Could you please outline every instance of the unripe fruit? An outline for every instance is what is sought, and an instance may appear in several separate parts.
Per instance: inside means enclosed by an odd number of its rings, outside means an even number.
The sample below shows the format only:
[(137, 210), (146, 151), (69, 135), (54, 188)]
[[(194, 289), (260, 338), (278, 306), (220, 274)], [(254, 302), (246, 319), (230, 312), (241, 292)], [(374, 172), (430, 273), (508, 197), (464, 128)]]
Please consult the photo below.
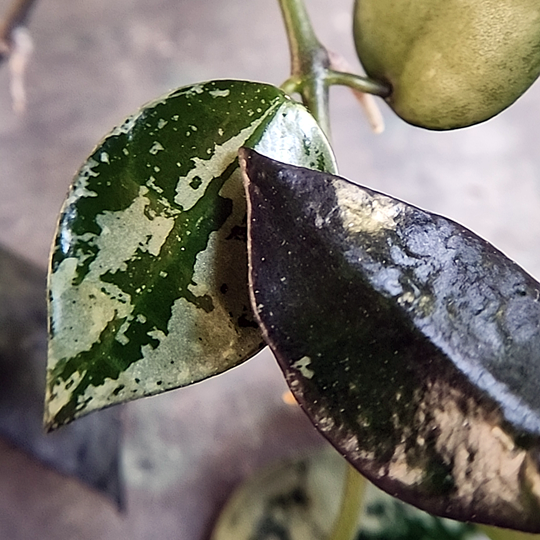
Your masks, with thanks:
[(521, 96), (540, 74), (540, 0), (356, 0), (354, 15), (354, 35), (357, 52), (367, 74), (375, 80), (387, 82), (392, 86), (392, 92), (386, 101), (397, 114), (411, 124), (431, 129), (442, 130), (465, 127), (487, 120), (500, 112)]

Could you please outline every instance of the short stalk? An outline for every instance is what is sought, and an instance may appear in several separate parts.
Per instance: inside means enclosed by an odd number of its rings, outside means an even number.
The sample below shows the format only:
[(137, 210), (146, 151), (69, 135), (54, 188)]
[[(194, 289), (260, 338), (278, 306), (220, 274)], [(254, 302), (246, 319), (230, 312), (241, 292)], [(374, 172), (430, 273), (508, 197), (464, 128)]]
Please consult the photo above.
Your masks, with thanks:
[(301, 80), (297, 77), (291, 77), (285, 81), (280, 87), (285, 93), (291, 95), (297, 93), (299, 93), (302, 85)]
[(361, 76), (350, 73), (332, 70), (328, 70), (326, 76), (327, 85), (341, 85), (346, 86), (364, 93), (370, 94), (385, 98), (389, 96), (391, 92), (391, 88), (389, 86), (366, 77)]

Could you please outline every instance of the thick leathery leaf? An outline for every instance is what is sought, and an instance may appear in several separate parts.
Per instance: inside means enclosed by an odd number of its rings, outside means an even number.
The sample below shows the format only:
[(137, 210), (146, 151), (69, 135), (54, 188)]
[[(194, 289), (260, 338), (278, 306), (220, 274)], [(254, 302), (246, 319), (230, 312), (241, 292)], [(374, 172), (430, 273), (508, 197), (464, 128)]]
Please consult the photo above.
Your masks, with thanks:
[[(237, 487), (221, 512), (211, 536), (211, 540), (266, 540), (277, 538), (291, 540), (317, 539), (322, 540), (330, 538), (338, 518), (338, 512), (344, 493), (344, 481), (347, 469), (346, 462), (333, 449), (327, 448), (294, 460), (282, 462), (258, 472)], [(452, 540), (481, 539), (472, 526), (432, 516), (400, 501), (379, 490), (367, 482), (363, 503), (358, 509), (358, 524), (356, 533), (352, 538), (359, 540)]]
[(247, 288), (247, 261), (245, 237), (245, 197), (238, 168), (237, 151), (242, 144), (252, 145), (289, 162), (332, 170), (334, 161), (326, 139), (313, 119), (304, 108), (270, 85), (240, 81), (214, 81), (182, 88), (146, 106), (104, 139), (78, 173), (62, 210), (53, 252), (49, 282), (50, 312), (50, 334), (47, 397), (45, 420), (50, 429), (95, 409), (190, 384), (229, 369), (253, 355), (264, 345), (256, 324), (252, 319)]
[(45, 381), (43, 375), (46, 364), (47, 338), (46, 293), (46, 272), (0, 247), (0, 436), (38, 460), (57, 471), (77, 478), (111, 499), (120, 507), (123, 502), (123, 485), (120, 472), (120, 446), (121, 422), (118, 411), (111, 410), (86, 418), (53, 434), (44, 434), (42, 425), (43, 403), (45, 391)]
[[(254, 540), (285, 539), (290, 540), (329, 539), (339, 512), (343, 492), (345, 475), (348, 466), (344, 459), (328, 446), (324, 451), (302, 456), (298, 459), (279, 462), (251, 475), (235, 489), (227, 503), (221, 511), (211, 535), (211, 540)], [(362, 508), (358, 507), (358, 515), (362, 513)]]
[(533, 532), (540, 532), (540, 476), (538, 470), (540, 451), (540, 284), (490, 244), (456, 223), (335, 176), (284, 165), (244, 149), (240, 155), (248, 194), (249, 275), (253, 306), (267, 342), (272, 347), (293, 393), (319, 430), (369, 479), (386, 491), (433, 514)]

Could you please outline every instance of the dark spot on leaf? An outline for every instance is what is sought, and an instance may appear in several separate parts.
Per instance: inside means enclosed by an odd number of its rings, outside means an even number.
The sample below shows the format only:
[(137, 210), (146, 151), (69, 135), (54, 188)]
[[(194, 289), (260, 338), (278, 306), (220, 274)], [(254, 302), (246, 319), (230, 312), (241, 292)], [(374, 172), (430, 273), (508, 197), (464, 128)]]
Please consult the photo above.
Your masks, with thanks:
[(252, 327), (253, 328), (258, 328), (258, 327), (257, 323), (247, 316), (245, 315), (247, 314), (242, 314), (238, 319), (238, 326), (242, 328)]
[(435, 493), (439, 494), (448, 493), (455, 489), (455, 484), (452, 473), (452, 468), (451, 464), (444, 463), (442, 459), (433, 459), (427, 468), (426, 475), (433, 491)]
[(117, 396), (125, 387), (125, 385), (120, 385), (111, 393), (115, 396)]
[(201, 186), (202, 182), (202, 180), (199, 176), (195, 176), (189, 184), (193, 189), (197, 189)]
[(305, 490), (298, 486), (287, 493), (283, 493), (277, 496), (271, 500), (270, 504), (281, 507), (286, 509), (292, 506), (298, 506), (307, 507), (309, 503), (309, 499), (308, 495)]
[(230, 235), (226, 238), (227, 240), (234, 239), (239, 240), (245, 242), (247, 241), (247, 227), (245, 226), (234, 226), (231, 231)]
[(209, 313), (214, 310), (214, 307), (212, 299), (209, 295), (205, 295), (198, 297), (194, 297), (194, 302), (197, 307), (202, 309), (207, 313)]
[(289, 540), (289, 535), (287, 529), (283, 524), (279, 523), (274, 516), (264, 516), (257, 525), (256, 531), (254, 537), (264, 539), (270, 538), (273, 540)]

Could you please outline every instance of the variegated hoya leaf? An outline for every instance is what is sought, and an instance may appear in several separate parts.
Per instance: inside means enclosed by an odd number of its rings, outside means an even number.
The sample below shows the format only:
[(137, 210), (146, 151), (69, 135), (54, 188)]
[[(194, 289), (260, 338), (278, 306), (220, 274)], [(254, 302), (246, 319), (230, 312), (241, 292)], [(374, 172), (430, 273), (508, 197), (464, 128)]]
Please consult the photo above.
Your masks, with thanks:
[(334, 170), (334, 160), (327, 142), (310, 113), (273, 86), (258, 83), (222, 80), (182, 88), (150, 104), (116, 128), (100, 144), (77, 174), (61, 213), (53, 250), (49, 282), (50, 335), (45, 423), (51, 429), (96, 409), (190, 384), (229, 369), (252, 356), (264, 345), (250, 312), (247, 285), (245, 198), (238, 169), (237, 150), (245, 144), (284, 161), (330, 171)]
[[(350, 513), (344, 518), (340, 506), (344, 505), (344, 482), (348, 468), (343, 458), (328, 446), (323, 449), (299, 457), (293, 460), (281, 461), (250, 476), (237, 487), (223, 508), (215, 524), (210, 540), (260, 540), (279, 539), (296, 540), (337, 538), (335, 531), (339, 521), (341, 525), (356, 518), (356, 532), (348, 537), (342, 533), (341, 538), (350, 538), (356, 540), (483, 540), (473, 526), (432, 516), (400, 501), (379, 490), (370, 483), (365, 482), (362, 504), (358, 504), (355, 517), (350, 505)], [(518, 540), (513, 537), (504, 536), (502, 540)], [(536, 537), (528, 537), (520, 540), (535, 540)]]

